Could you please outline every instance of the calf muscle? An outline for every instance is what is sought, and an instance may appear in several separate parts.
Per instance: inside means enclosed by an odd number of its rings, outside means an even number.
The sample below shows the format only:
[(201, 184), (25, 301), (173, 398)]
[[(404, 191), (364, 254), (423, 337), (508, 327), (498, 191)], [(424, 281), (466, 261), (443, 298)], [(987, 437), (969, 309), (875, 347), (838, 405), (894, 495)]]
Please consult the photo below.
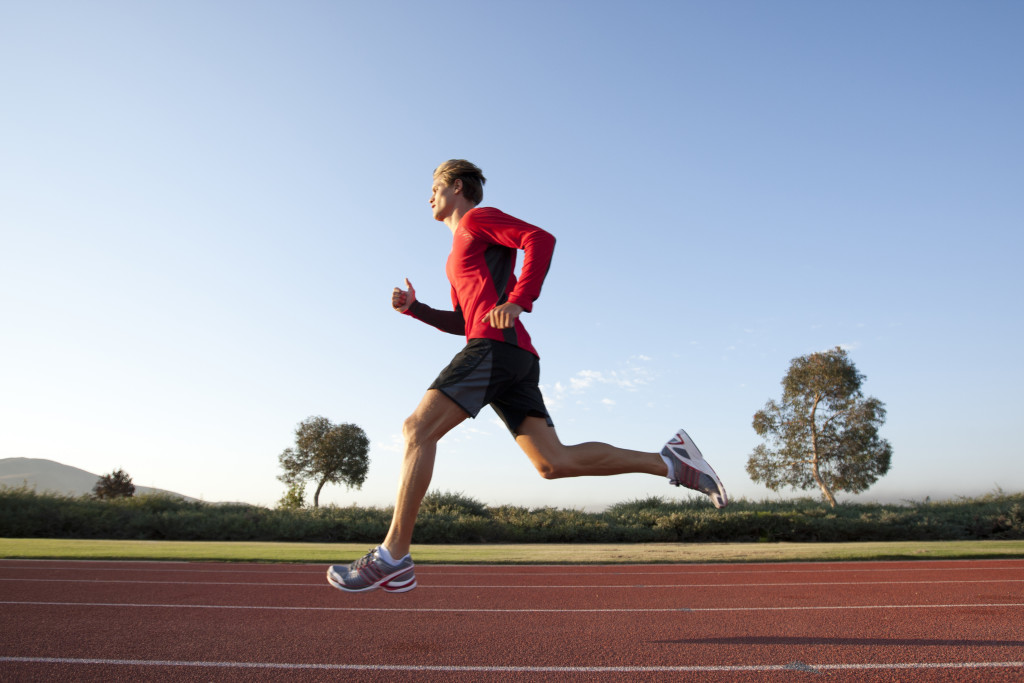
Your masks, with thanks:
[(548, 479), (582, 476), (605, 476), (628, 473), (645, 473), (667, 477), (667, 467), (659, 454), (624, 449), (600, 442), (589, 442), (568, 446), (561, 443), (554, 428), (548, 425), (545, 420), (529, 416), (520, 427), (516, 440), (543, 478)]

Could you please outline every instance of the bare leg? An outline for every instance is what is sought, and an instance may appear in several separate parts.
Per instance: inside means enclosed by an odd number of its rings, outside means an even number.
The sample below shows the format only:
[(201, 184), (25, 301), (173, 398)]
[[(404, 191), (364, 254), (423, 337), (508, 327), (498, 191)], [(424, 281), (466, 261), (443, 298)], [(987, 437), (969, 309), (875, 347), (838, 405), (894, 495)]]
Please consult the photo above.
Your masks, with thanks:
[(405, 450), (400, 481), (392, 523), (383, 545), (396, 560), (405, 556), (409, 551), (414, 526), (421, 502), (429, 487), (435, 459), (437, 441), (468, 417), (464, 410), (440, 391), (431, 389), (427, 392), (414, 412), (403, 424)]
[(520, 427), (516, 440), (543, 478), (550, 479), (580, 476), (603, 476), (627, 473), (645, 473), (662, 476), (668, 476), (667, 468), (659, 453), (648, 453), (623, 449), (599, 442), (591, 442), (567, 446), (561, 443), (554, 428), (549, 426), (543, 418), (527, 417)]

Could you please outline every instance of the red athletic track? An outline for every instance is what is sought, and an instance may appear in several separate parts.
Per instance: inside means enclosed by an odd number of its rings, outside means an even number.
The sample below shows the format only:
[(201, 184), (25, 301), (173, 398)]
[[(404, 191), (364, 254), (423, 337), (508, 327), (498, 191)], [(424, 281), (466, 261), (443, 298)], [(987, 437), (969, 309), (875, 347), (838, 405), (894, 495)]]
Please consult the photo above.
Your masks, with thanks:
[(420, 587), (407, 594), (344, 594), (324, 582), (325, 565), (306, 565), (0, 560), (0, 680), (210, 680), (589, 681), (1024, 681), (1024, 560), (702, 565), (416, 567)]

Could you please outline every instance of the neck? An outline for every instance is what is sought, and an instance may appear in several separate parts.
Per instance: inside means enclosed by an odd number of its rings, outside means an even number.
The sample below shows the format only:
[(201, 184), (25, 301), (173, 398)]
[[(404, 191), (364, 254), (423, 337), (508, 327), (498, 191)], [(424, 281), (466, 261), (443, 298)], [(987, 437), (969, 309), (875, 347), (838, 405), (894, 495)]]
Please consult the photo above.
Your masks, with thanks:
[(444, 221), (452, 233), (454, 234), (463, 216), (475, 207), (471, 204), (457, 206), (444, 220)]

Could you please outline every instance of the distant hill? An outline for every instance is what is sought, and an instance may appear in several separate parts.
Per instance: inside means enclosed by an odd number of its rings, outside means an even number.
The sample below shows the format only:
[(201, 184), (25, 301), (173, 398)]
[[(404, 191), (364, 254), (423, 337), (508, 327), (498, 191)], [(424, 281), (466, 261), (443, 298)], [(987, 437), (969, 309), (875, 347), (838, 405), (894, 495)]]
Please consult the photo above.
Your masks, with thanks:
[[(76, 496), (91, 493), (100, 476), (81, 469), (45, 459), (29, 458), (2, 458), (0, 462), (0, 487), (19, 487), (26, 484), (40, 493), (48, 492)], [(159, 493), (189, 500), (196, 500), (187, 496), (166, 490), (136, 485), (135, 495)]]

